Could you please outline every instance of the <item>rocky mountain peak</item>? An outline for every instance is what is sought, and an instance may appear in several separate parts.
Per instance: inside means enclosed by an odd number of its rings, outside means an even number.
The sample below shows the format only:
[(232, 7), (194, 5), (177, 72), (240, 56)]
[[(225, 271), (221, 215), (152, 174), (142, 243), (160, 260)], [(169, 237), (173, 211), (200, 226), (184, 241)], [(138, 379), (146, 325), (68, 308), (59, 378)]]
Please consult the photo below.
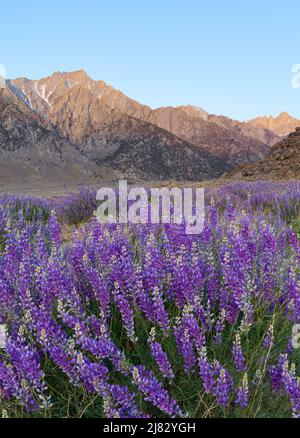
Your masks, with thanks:
[(289, 134), (293, 131), (300, 126), (300, 120), (292, 116), (287, 112), (282, 112), (276, 117), (272, 116), (268, 116), (258, 117), (248, 122), (251, 125), (258, 127), (266, 128), (273, 131), (280, 136), (285, 136)]
[(209, 114), (203, 109), (197, 106), (187, 105), (183, 106), (178, 106), (177, 108), (185, 112), (188, 116), (192, 117), (199, 118), (199, 117), (207, 121), (208, 117)]

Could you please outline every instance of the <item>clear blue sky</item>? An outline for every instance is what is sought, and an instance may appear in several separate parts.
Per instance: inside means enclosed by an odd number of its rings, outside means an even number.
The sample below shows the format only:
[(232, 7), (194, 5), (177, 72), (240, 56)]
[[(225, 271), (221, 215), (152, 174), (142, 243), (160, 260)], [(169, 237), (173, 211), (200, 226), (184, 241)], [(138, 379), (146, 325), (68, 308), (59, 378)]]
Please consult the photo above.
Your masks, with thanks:
[(37, 1), (11, 0), (0, 4), (0, 63), (6, 66), (7, 76), (11, 78), (22, 76), (38, 78), (48, 75), (55, 71), (69, 71), (83, 68), (95, 79), (102, 79), (134, 98), (153, 107), (169, 105), (193, 104), (198, 105), (213, 113), (224, 114), (241, 120), (264, 114), (276, 114), (286, 110), (300, 118), (300, 89), (291, 88), (291, 69), (294, 64), (300, 64), (300, 0), (254, 0), (250, 1), (216, 0), (118, 0), (67, 0)]

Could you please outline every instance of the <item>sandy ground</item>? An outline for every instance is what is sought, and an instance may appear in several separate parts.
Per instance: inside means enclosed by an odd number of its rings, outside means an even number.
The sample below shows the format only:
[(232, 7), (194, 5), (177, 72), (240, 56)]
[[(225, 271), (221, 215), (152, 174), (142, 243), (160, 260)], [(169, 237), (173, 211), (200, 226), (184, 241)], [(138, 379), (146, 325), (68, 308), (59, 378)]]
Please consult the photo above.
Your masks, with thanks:
[(61, 195), (68, 192), (75, 192), (79, 190), (80, 186), (100, 188), (101, 187), (106, 186), (110, 187), (116, 183), (112, 182), (106, 182), (102, 180), (94, 180), (82, 182), (66, 183), (62, 183), (61, 181), (48, 183), (44, 181), (28, 182), (18, 182), (0, 183), (0, 193), (12, 193), (28, 195), (45, 198), (50, 197)]
[[(28, 195), (45, 198), (62, 195), (65, 193), (78, 191), (80, 186), (87, 186), (95, 188), (95, 189), (103, 187), (118, 187), (118, 181), (112, 181), (94, 180), (79, 184), (44, 183), (46, 182), (14, 183), (0, 184), (0, 193), (12, 193)], [(144, 187), (148, 188), (153, 187), (201, 187), (205, 188), (224, 184), (224, 181), (220, 180), (212, 180), (208, 181), (193, 182), (189, 181), (151, 181), (153, 182), (146, 181), (131, 183), (133, 182), (128, 182), (128, 186)]]
[(0, 193), (14, 193), (19, 194), (30, 195), (36, 197), (41, 197), (45, 198), (55, 196), (61, 195), (67, 192), (73, 191), (77, 191), (79, 187), (73, 186), (43, 186), (37, 185), (33, 186), (25, 184), (21, 185), (2, 185), (0, 188)]

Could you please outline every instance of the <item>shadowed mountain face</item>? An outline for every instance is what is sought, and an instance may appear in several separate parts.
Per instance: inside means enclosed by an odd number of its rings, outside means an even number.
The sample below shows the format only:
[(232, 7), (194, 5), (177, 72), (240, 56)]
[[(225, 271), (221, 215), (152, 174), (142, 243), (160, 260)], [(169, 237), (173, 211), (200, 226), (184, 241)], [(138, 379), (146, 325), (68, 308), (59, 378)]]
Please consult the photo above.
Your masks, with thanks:
[(78, 177), (82, 179), (90, 178), (94, 174), (92, 168), (87, 161), (78, 150), (58, 133), (57, 130), (43, 121), (38, 114), (30, 110), (18, 102), (20, 105), (15, 104), (16, 99), (11, 98), (5, 90), (0, 90), (0, 158), (1, 162), (0, 171), (0, 181), (3, 182), (17, 181), (22, 182), (39, 180), (50, 181), (58, 178), (62, 181), (70, 181)]
[[(10, 174), (14, 174), (14, 162), (20, 162), (21, 167), (17, 166), (24, 178), (55, 177), (63, 180), (65, 177), (81, 179), (101, 176), (106, 179), (114, 179), (121, 175), (127, 176), (133, 179), (185, 179), (198, 180), (218, 177), (224, 172), (241, 163), (257, 161), (270, 152), (270, 147), (280, 139), (275, 133), (261, 126), (238, 122), (225, 117), (212, 115), (197, 107), (190, 106), (158, 108), (154, 110), (131, 99), (102, 81), (94, 81), (82, 70), (70, 73), (55, 73), (51, 76), (40, 80), (31, 80), (24, 78), (7, 81), (7, 87), (0, 97), (1, 105), (0, 115), (1, 131), (1, 160), (3, 172), (7, 172), (5, 163), (9, 163)], [(7, 108), (7, 101), (11, 102)]]
[(262, 160), (252, 164), (244, 164), (230, 172), (224, 178), (237, 179), (259, 180), (262, 179), (300, 179), (300, 128), (297, 128), (296, 131), (285, 138), (273, 147), (271, 153)]
[(176, 137), (171, 133), (146, 122), (133, 118), (124, 115), (123, 117), (102, 131), (100, 135), (106, 144), (113, 144), (118, 146), (109, 154), (103, 155), (101, 159), (94, 159), (98, 164), (103, 163), (108, 166), (117, 169), (130, 178), (144, 179), (146, 174), (150, 180), (157, 179), (163, 180), (174, 179), (174, 174), (177, 180), (203, 180), (212, 178), (216, 178), (226, 171), (230, 167), (225, 162), (213, 156), (204, 150), (188, 143)]

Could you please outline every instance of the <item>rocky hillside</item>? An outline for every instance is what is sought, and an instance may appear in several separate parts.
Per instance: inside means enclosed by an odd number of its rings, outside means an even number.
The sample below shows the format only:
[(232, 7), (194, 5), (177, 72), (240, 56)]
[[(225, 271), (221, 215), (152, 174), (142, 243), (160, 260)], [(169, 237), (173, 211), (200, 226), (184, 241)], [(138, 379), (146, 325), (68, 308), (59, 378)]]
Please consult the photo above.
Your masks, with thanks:
[(251, 180), (270, 179), (274, 180), (281, 179), (300, 179), (300, 128), (297, 128), (296, 131), (291, 134), (273, 147), (271, 153), (262, 160), (256, 163), (250, 164), (244, 164), (225, 175), (224, 178), (228, 179), (246, 179)]
[(57, 132), (54, 128), (47, 125), (38, 114), (30, 110), (19, 102), (19, 106), (7, 93), (5, 89), (0, 91), (0, 183), (5, 182), (14, 181), (25, 182), (39, 180), (48, 181), (52, 180), (65, 181), (76, 179), (87, 179), (95, 175), (96, 167), (91, 166), (85, 158), (75, 146), (71, 144)]
[[(142, 180), (145, 179), (145, 175), (152, 180), (156, 179), (163, 180), (171, 179), (182, 180), (205, 180), (218, 177), (230, 168), (226, 162), (215, 157), (204, 150), (178, 138), (169, 132), (159, 128), (156, 126), (140, 120), (123, 116), (122, 118), (102, 131), (97, 135), (102, 138), (104, 144), (114, 144), (118, 146), (109, 154), (105, 154), (99, 159), (95, 159), (96, 163), (105, 165), (116, 169), (129, 178)], [(95, 156), (97, 155), (98, 147), (94, 152)]]

